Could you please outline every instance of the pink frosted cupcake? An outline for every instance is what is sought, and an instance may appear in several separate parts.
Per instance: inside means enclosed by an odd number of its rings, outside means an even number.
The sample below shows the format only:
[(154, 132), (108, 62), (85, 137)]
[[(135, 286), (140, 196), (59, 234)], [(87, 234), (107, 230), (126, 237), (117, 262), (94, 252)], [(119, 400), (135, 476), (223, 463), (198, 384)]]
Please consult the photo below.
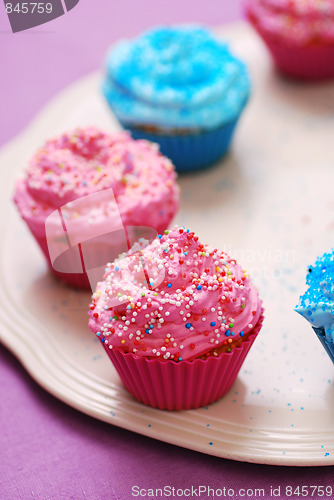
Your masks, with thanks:
[(279, 70), (289, 76), (305, 79), (322, 79), (334, 76), (334, 2), (330, 0), (245, 0), (247, 17), (265, 42), (271, 53)]
[(166, 231), (146, 247), (142, 243), (142, 248), (108, 265), (103, 281), (99, 283), (92, 299), (89, 324), (92, 331), (98, 336), (128, 391), (141, 402), (162, 409), (177, 410), (201, 407), (218, 400), (230, 389), (249, 350), (262, 326), (263, 312), (258, 294), (246, 273), (236, 262), (225, 254), (200, 243), (197, 236), (188, 230), (176, 227), (170, 231)]
[(95, 289), (97, 278), (101, 279), (101, 268), (125, 251), (142, 235), (151, 237), (166, 228), (176, 213), (179, 202), (179, 189), (176, 183), (176, 176), (172, 162), (160, 154), (156, 145), (143, 141), (134, 141), (127, 133), (107, 134), (91, 126), (69, 132), (49, 141), (33, 156), (23, 178), (17, 182), (14, 199), (20, 213), (40, 246), (53, 273), (65, 282), (76, 286)]

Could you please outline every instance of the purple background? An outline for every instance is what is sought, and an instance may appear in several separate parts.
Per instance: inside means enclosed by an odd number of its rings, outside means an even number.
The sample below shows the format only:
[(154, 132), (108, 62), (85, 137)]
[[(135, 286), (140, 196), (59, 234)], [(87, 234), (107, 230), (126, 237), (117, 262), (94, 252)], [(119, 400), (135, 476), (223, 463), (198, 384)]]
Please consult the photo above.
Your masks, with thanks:
[[(144, 488), (161, 487), (166, 484), (182, 488), (204, 484), (213, 488), (232, 487), (265, 488), (269, 496), (269, 486), (332, 484), (332, 468), (289, 468), (244, 464), (208, 456), (162, 443), (97, 421), (65, 405), (40, 388), (27, 374), (16, 359), (5, 348), (0, 346), (0, 499), (131, 499), (131, 485), (137, 484)], [(116, 2), (109, 0), (81, 0), (75, 9), (49, 24), (13, 36), (2, 3), (0, 7), (0, 49), (1, 77), (0, 110), (1, 121), (0, 144), (4, 143), (23, 129), (34, 115), (54, 94), (79, 77), (99, 67), (108, 45), (119, 37), (135, 35), (142, 30), (158, 23), (197, 21), (213, 25), (241, 19), (240, 0), (140, 0), (124, 0)]]

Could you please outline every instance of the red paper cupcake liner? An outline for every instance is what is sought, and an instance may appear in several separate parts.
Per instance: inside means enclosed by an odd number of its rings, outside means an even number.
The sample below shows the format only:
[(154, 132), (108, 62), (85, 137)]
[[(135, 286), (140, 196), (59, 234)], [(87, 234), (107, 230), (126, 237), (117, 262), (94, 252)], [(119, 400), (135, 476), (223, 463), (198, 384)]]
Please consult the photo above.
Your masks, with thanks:
[(240, 346), (232, 349), (230, 353), (223, 353), (217, 357), (210, 356), (206, 360), (198, 359), (178, 362), (155, 359), (148, 359), (129, 353), (123, 353), (115, 349), (109, 349), (108, 345), (104, 343), (104, 347), (114, 365), (125, 387), (137, 400), (155, 408), (173, 410), (183, 410), (205, 406), (218, 400), (230, 390), (246, 357), (262, 326), (263, 318), (263, 310), (260, 318), (248, 337)]

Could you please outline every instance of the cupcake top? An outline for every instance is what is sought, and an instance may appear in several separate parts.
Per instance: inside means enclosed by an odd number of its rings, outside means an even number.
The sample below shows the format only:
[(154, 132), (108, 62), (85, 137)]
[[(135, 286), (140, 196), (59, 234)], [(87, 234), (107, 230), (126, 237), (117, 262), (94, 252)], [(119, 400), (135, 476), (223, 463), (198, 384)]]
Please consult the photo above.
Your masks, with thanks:
[(282, 39), (291, 44), (304, 46), (308, 44), (321, 42), (334, 43), (334, 4), (332, 0), (246, 0), (246, 11), (248, 16), (255, 26), (262, 32), (276, 39)]
[[(126, 133), (105, 133), (94, 127), (88, 127), (77, 129), (47, 141), (33, 156), (22, 180), (18, 182), (14, 199), (24, 219), (43, 220), (55, 210), (75, 200), (112, 187), (115, 202), (106, 204), (101, 195), (101, 206), (94, 201), (95, 205), (91, 206), (89, 199), (81, 205), (82, 213), (77, 213), (68, 209), (69, 216), (80, 220), (81, 215), (85, 218), (85, 223), (93, 223), (112, 215), (119, 210), (124, 225), (139, 225), (145, 222), (155, 228), (166, 227), (178, 207), (179, 189), (175, 182), (176, 176), (172, 162), (160, 154), (157, 146), (146, 141), (135, 141)], [(157, 208), (160, 202), (161, 210)]]
[(248, 74), (245, 65), (231, 54), (225, 43), (217, 39), (205, 28), (194, 25), (181, 25), (170, 27), (164, 26), (148, 31), (136, 39), (122, 41), (112, 48), (107, 58), (107, 76), (103, 86), (103, 92), (118, 118), (125, 124), (147, 124), (160, 126), (164, 128), (214, 128), (235, 118), (246, 103), (250, 89)]
[(306, 281), (308, 288), (304, 294), (300, 298), (299, 303), (296, 307), (295, 310), (309, 321), (314, 328), (323, 328), (325, 332), (326, 338), (329, 342), (334, 342), (334, 249), (331, 252), (325, 253), (317, 259), (314, 265), (309, 266)]
[(232, 259), (226, 254), (201, 243), (196, 235), (187, 229), (176, 227), (172, 231), (167, 230), (149, 245), (142, 244), (141, 249), (107, 266), (104, 280), (98, 284), (92, 299), (89, 324), (91, 329), (110, 349), (114, 348), (126, 352), (151, 358), (171, 359), (175, 361), (192, 360), (222, 345), (237, 339), (249, 333), (256, 324), (261, 314), (261, 302), (255, 289), (245, 271)]

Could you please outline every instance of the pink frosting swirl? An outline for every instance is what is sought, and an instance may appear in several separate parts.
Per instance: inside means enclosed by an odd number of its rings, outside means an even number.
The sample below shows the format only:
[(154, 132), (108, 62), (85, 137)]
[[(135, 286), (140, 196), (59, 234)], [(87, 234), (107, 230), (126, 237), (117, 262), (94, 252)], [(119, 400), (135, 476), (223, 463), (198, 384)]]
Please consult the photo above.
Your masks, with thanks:
[(277, 39), (283, 39), (292, 44), (301, 46), (312, 43), (334, 43), (334, 6), (332, 0), (246, 0), (246, 12), (251, 21), (259, 31)]
[(149, 245), (138, 252), (107, 265), (104, 280), (98, 284), (91, 303), (89, 324), (92, 331), (109, 347), (143, 356), (154, 358), (180, 360), (192, 360), (218, 347), (228, 343), (229, 339), (236, 340), (250, 332), (256, 324), (261, 314), (261, 303), (257, 292), (246, 273), (238, 264), (225, 253), (201, 244), (197, 236), (188, 230), (176, 226), (172, 231), (166, 231)]
[[(176, 183), (176, 175), (171, 161), (160, 154), (157, 145), (144, 141), (135, 141), (126, 133), (106, 133), (94, 127), (80, 128), (47, 141), (43, 147), (38, 150), (31, 160), (24, 179), (18, 182), (14, 199), (23, 217), (28, 220), (43, 221), (50, 213), (72, 201), (111, 187), (124, 225), (147, 225), (161, 230), (168, 226), (178, 207), (179, 199), (179, 189)], [(88, 217), (86, 212), (83, 217)]]

